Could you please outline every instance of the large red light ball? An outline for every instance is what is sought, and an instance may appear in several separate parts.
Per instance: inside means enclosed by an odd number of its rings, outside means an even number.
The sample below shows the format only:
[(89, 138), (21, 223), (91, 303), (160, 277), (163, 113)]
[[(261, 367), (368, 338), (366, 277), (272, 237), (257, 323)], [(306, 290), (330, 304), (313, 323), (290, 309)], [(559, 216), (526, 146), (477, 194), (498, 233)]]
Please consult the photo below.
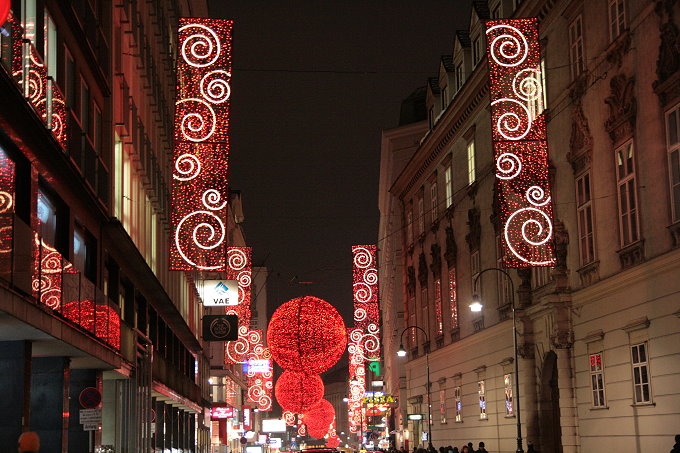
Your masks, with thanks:
[(303, 413), (319, 402), (323, 398), (324, 390), (324, 385), (322, 379), (317, 375), (309, 375), (304, 373), (292, 371), (284, 371), (276, 383), (275, 388), (275, 395), (278, 402), (283, 409), (295, 413)]
[(334, 448), (338, 447), (340, 444), (340, 439), (337, 437), (331, 437), (327, 439), (326, 444), (327, 447)]
[(309, 409), (303, 416), (304, 422), (310, 432), (324, 430), (324, 435), (328, 432), (329, 428), (335, 417), (335, 411), (333, 405), (325, 399), (323, 399)]
[(269, 324), (267, 337), (272, 356), (281, 367), (287, 370), (300, 371), (310, 374), (320, 374), (334, 365), (342, 355), (346, 346), (346, 329), (342, 317), (332, 305), (322, 299), (311, 296), (307, 296), (293, 299), (280, 306), (274, 313)]
[(328, 432), (329, 428), (328, 427), (325, 429), (319, 429), (315, 430), (311, 429), (308, 428), (307, 433), (308, 431), (308, 435), (314, 438), (319, 439), (323, 438)]
[(8, 16), (10, 9), (11, 4), (11, 0), (0, 0), (0, 25), (4, 24)]

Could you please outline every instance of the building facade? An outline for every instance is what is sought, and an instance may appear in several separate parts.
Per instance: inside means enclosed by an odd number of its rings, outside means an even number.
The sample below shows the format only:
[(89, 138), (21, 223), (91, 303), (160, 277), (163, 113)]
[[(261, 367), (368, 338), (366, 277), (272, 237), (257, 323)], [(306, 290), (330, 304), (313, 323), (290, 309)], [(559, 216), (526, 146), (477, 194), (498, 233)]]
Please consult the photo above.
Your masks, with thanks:
[(21, 430), (37, 430), (45, 452), (126, 452), (159, 451), (207, 452), (210, 447), (210, 422), (205, 410), (210, 403), (210, 361), (200, 336), (202, 309), (191, 274), (168, 271), (168, 243), (177, 23), (180, 16), (206, 17), (208, 13), (206, 1), (177, 2), (15, 0), (1, 31), (0, 104), (0, 157), (2, 169), (2, 243), (0, 279), (0, 360), (3, 370), (0, 381), (8, 396), (1, 401), (0, 441), (13, 446)]
[[(609, 0), (600, 2), (527, 0), (521, 1), (473, 1), (468, 30), (452, 32), (452, 53), (440, 60), (439, 74), (427, 83), (427, 128), (405, 168), (394, 178), (388, 161), (398, 155), (384, 139), (381, 169), (381, 289), (386, 343), (398, 344), (400, 331), (413, 324), (425, 330), (408, 329), (402, 338), (409, 355), (404, 371), (388, 379), (388, 393), (402, 393), (399, 418), (395, 419), (396, 446), (423, 444), (428, 421), (407, 421), (407, 414), (426, 414), (429, 399), (434, 447), (484, 441), (489, 451), (515, 452), (517, 416), (521, 416), (523, 440), (543, 452), (572, 452), (608, 449), (636, 451), (671, 448), (680, 418), (680, 322), (680, 286), (674, 277), (680, 272), (679, 224), (680, 174), (678, 147), (680, 109), (677, 24), (680, 6), (676, 1)], [(554, 210), (556, 266), (503, 270), (494, 189), (495, 170), (491, 137), (484, 20), (506, 17), (538, 17), (542, 59), (543, 97), (540, 109), (547, 120), (550, 172)], [(468, 309), (473, 294), (480, 294), (484, 310), (475, 314)], [(516, 309), (518, 340), (517, 355), (513, 349), (513, 304)], [(392, 369), (398, 359), (385, 348), (386, 369)], [(400, 272), (399, 286), (384, 277)], [(515, 385), (515, 355), (518, 359), (519, 389)], [(396, 212), (402, 224), (389, 226)]]

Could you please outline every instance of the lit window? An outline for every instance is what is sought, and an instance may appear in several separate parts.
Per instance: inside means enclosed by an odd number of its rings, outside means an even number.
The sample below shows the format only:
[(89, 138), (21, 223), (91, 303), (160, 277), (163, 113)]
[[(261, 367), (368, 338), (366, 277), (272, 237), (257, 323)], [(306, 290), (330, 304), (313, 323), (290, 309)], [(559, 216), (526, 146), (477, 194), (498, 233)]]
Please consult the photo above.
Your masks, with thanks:
[(667, 147), (669, 163), (671, 200), (673, 221), (680, 221), (680, 104), (666, 114)]
[(44, 62), (47, 68), (47, 75), (56, 80), (58, 63), (57, 65), (57, 27), (48, 11), (45, 9), (44, 18)]
[(462, 422), (462, 401), (461, 388), (462, 387), (458, 386), (454, 388), (455, 411), (455, 421), (458, 422)]
[(582, 18), (580, 15), (569, 25), (570, 62), (572, 80), (577, 78), (585, 69), (584, 45), (583, 41)]
[(76, 227), (74, 231), (73, 242), (73, 264), (77, 270), (84, 274), (87, 270), (87, 264), (88, 248), (85, 231), (82, 228)]
[(513, 393), (512, 380), (513, 374), (504, 374), (504, 383), (505, 405), (505, 410), (506, 416), (510, 416), (514, 415), (514, 408)]
[(605, 407), (605, 396), (604, 385), (603, 370), (602, 353), (589, 354), (592, 397), (593, 407)]
[(446, 416), (446, 393), (444, 389), (439, 390), (440, 413), (440, 423), (445, 425), (447, 421)]
[(451, 329), (455, 329), (459, 327), (458, 316), (457, 298), (456, 277), (456, 270), (454, 266), (449, 269), (449, 299), (450, 313)]
[(648, 365), (647, 342), (642, 343), (631, 346), (633, 380), (634, 390), (634, 403), (646, 403), (651, 402), (651, 398), (650, 379)]
[(438, 220), (438, 203), (437, 184), (435, 180), (430, 186), (431, 216), (431, 222), (433, 223)]
[(434, 290), (436, 323), (437, 335), (443, 335), (443, 321), (442, 308), (441, 285), (441, 279), (437, 278), (434, 282)]
[(57, 210), (56, 203), (42, 190), (38, 191), (37, 213), (39, 224), (39, 233), (42, 240), (50, 245), (55, 246), (57, 225)]
[(610, 0), (608, 9), (609, 17), (609, 21), (610, 41), (612, 41), (620, 35), (625, 30), (626, 20), (625, 15), (624, 0)]
[(576, 200), (579, 238), (579, 246), (581, 262), (581, 267), (595, 260), (594, 232), (593, 211), (592, 201), (590, 172), (589, 171), (577, 178), (576, 183)]
[(487, 411), (485, 393), (485, 382), (485, 380), (478, 381), (479, 409), (480, 407), (480, 420), (484, 420), (487, 419)]
[(445, 184), (446, 206), (447, 210), (451, 206), (453, 202), (452, 179), (452, 168), (449, 163), (445, 171)]
[(474, 139), (468, 143), (467, 148), (467, 157), (468, 179), (468, 183), (473, 184), (476, 180), (475, 154), (475, 146)]
[(631, 140), (616, 150), (617, 182), (619, 209), (620, 243), (623, 247), (639, 240), (639, 229), (637, 192), (635, 172), (634, 151), (633, 142)]
[(22, 0), (21, 5), (21, 24), (24, 30), (24, 38), (35, 44), (35, 41), (37, 29), (36, 25), (37, 13), (36, 0)]

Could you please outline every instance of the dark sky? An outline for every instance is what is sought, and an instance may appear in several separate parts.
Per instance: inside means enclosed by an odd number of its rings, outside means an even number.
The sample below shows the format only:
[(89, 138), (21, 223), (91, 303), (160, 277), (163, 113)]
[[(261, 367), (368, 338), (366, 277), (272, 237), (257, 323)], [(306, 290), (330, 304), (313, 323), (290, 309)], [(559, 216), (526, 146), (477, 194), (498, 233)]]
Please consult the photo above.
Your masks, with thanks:
[(231, 131), (230, 187), (243, 193), (246, 241), (253, 249), (254, 264), (269, 267), (270, 305), (275, 307), (294, 297), (308, 294), (320, 297), (335, 305), (347, 320), (351, 319), (352, 300), (351, 245), (377, 243), (379, 213), (377, 203), (381, 130), (398, 126), (400, 102), (430, 77), (437, 75), (440, 55), (451, 53), (455, 29), (466, 28), (469, 18), (470, 0), (372, 0), (338, 1), (211, 0), (211, 16), (234, 19)]

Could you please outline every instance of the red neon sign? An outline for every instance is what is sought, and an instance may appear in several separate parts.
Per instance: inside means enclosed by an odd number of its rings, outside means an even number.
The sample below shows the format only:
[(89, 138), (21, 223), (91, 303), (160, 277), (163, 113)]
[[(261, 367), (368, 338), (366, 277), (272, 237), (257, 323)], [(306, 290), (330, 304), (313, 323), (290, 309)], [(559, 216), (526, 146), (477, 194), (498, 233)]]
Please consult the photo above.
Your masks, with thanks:
[(506, 267), (517, 268), (533, 266), (552, 266), (555, 260), (554, 253), (553, 208), (549, 180), (546, 120), (544, 114), (544, 89), (542, 80), (538, 20), (534, 18), (493, 20), (486, 22), (487, 54), (489, 69), (489, 88), (491, 103), (492, 135), (496, 172), (495, 188), (498, 199), (500, 228), (502, 232), (503, 263)]
[(233, 407), (225, 406), (220, 406), (218, 407), (213, 407), (210, 409), (211, 413), (211, 420), (222, 420), (232, 418), (234, 417), (234, 411)]
[(173, 235), (170, 250), (170, 270), (204, 270), (221, 271), (226, 270), (226, 229), (228, 190), (228, 144), (231, 67), (231, 47), (232, 21), (219, 19), (180, 18), (179, 23), (179, 56), (177, 66), (177, 96), (175, 112), (174, 159), (171, 218)]

